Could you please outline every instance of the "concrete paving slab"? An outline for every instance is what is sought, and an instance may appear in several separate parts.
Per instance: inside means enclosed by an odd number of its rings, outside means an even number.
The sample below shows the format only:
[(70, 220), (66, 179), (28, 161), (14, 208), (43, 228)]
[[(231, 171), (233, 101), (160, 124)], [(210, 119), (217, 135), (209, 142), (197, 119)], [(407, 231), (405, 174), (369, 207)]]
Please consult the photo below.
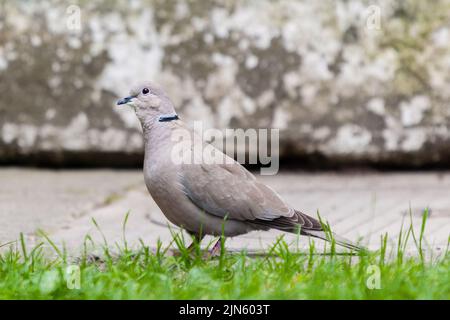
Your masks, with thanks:
[[(447, 194), (450, 189), (450, 181), (447, 176), (431, 173), (425, 173), (420, 175), (402, 174), (364, 174), (356, 176), (327, 174), (284, 173), (271, 177), (259, 177), (259, 179), (274, 188), (293, 206), (313, 215), (319, 209), (323, 218), (329, 220), (336, 232), (350, 239), (364, 238), (362, 243), (374, 249), (378, 248), (381, 235), (388, 231), (392, 245), (396, 241), (402, 222), (409, 227), (409, 205), (413, 210), (412, 220), (417, 234), (420, 227), (422, 210), (428, 206), (433, 210), (434, 200), (439, 206), (439, 214), (431, 214), (427, 225), (429, 230), (438, 229), (439, 233), (427, 234), (428, 243), (434, 248), (444, 248), (447, 244), (450, 228), (450, 199)], [(69, 226), (66, 231), (52, 234), (59, 242), (65, 242), (69, 248), (79, 246), (85, 234), (89, 233), (96, 242), (101, 242), (101, 236), (89, 220), (92, 215), (98, 221), (109, 243), (122, 242), (122, 224), (126, 211), (131, 211), (127, 230), (127, 237), (129, 244), (138, 245), (140, 239), (148, 245), (155, 247), (158, 239), (168, 246), (172, 238), (167, 221), (148, 194), (144, 185), (130, 191), (118, 202), (96, 210)], [(227, 247), (234, 250), (246, 249), (252, 251), (260, 251), (269, 248), (278, 237), (284, 234), (284, 239), (295, 248), (305, 249), (309, 244), (309, 239), (273, 230), (269, 232), (255, 232), (228, 240)], [(323, 241), (317, 240), (316, 245), (319, 249), (323, 247)], [(173, 232), (179, 229), (175, 226), (171, 226)], [(213, 240), (207, 237), (205, 244)], [(304, 181), (309, 182), (306, 187)]]
[[(21, 231), (32, 233), (37, 227), (45, 229), (55, 242), (76, 252), (81, 249), (87, 234), (100, 246), (106, 238), (108, 245), (124, 244), (123, 224), (126, 213), (130, 212), (125, 234), (129, 246), (136, 247), (142, 242), (154, 249), (160, 239), (165, 247), (170, 244), (172, 239), (171, 232), (179, 230), (174, 226), (168, 227), (168, 222), (147, 192), (140, 171), (57, 171), (14, 170), (0, 172), (0, 177), (17, 178), (10, 189), (4, 181), (0, 185), (1, 219), (14, 228), (7, 230), (1, 225), (0, 234), (12, 236)], [(304, 173), (291, 173), (257, 177), (279, 192), (292, 206), (312, 215), (319, 211), (322, 217), (330, 222), (335, 232), (353, 240), (362, 238), (362, 243), (374, 249), (378, 248), (381, 234), (388, 232), (391, 243), (395, 243), (402, 222), (409, 227), (409, 207), (412, 211), (412, 220), (418, 233), (424, 207), (430, 207), (431, 214), (427, 224), (427, 242), (433, 250), (443, 250), (447, 245), (450, 232), (450, 173), (372, 173), (368, 174)], [(255, 232), (227, 240), (227, 248), (234, 250), (246, 249), (250, 251), (267, 250), (281, 235), (294, 248), (305, 249), (309, 244), (309, 239), (275, 231)], [(22, 201), (21, 194), (27, 194), (27, 202), (16, 204), (10, 202)], [(315, 244), (320, 250), (325, 243), (319, 240)], [(95, 227), (92, 218), (98, 223), (101, 232)], [(214, 239), (206, 237), (204, 245)], [(34, 188), (39, 182), (43, 182), (42, 187)], [(6, 198), (10, 204), (3, 203)], [(36, 236), (29, 239), (37, 241)], [(186, 236), (188, 244), (190, 239)]]
[(129, 188), (142, 185), (143, 181), (142, 175), (136, 170), (123, 170), (119, 171), (107, 170), (41, 170), (17, 168), (1, 168), (0, 173), (0, 244), (17, 238), (20, 232), (31, 235), (39, 228), (43, 228), (49, 231), (56, 230), (77, 220), (77, 218), (86, 214), (98, 207), (106, 205), (117, 197), (124, 195), (123, 191)]

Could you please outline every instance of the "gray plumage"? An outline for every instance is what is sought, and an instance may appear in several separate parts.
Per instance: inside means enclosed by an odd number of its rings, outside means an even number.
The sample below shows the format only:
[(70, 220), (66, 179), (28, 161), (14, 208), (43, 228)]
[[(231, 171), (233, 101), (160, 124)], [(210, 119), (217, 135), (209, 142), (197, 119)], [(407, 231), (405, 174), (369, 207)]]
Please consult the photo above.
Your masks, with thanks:
[[(274, 190), (260, 182), (248, 171), (238, 163), (210, 145), (203, 142), (199, 136), (187, 127), (184, 122), (173, 117), (173, 121), (160, 121), (160, 117), (176, 115), (172, 102), (161, 88), (149, 82), (140, 85), (131, 90), (131, 96), (121, 100), (117, 104), (128, 104), (133, 106), (142, 125), (145, 144), (144, 175), (146, 185), (151, 196), (168, 219), (173, 223), (201, 239), (206, 234), (216, 236), (224, 234), (231, 237), (247, 233), (254, 230), (267, 230), (272, 228), (292, 233), (297, 233), (327, 240), (327, 235), (323, 230), (319, 221), (289, 206)], [(184, 143), (180, 150), (187, 153), (193, 150), (194, 143), (199, 143), (205, 148), (209, 148), (207, 154), (211, 159), (218, 156), (226, 160), (217, 165), (210, 161), (198, 161), (190, 164), (173, 161), (173, 149), (181, 146), (173, 137), (177, 131), (188, 132), (188, 143)], [(360, 248), (345, 239), (334, 235), (336, 243), (352, 249)], [(194, 157), (199, 157), (194, 151)]]

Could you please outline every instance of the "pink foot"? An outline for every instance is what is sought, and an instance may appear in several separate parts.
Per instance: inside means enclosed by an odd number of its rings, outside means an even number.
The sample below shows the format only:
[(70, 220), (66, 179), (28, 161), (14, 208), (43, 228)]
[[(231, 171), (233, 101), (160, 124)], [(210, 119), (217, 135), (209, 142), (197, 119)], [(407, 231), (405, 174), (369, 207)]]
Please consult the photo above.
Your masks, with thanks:
[(209, 252), (209, 256), (212, 257), (216, 257), (220, 255), (221, 247), (221, 241), (220, 237), (218, 241), (217, 241)]

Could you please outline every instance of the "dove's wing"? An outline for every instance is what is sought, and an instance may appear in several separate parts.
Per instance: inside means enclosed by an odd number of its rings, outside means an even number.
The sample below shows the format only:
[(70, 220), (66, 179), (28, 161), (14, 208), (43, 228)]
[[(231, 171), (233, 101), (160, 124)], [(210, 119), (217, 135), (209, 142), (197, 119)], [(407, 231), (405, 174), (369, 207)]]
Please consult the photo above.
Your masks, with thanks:
[[(254, 176), (238, 163), (237, 162), (230, 164), (212, 164), (184, 165), (181, 182), (187, 196), (193, 203), (206, 212), (223, 218), (227, 216), (231, 219), (247, 221), (265, 228), (273, 228), (284, 231), (303, 234), (330, 241), (329, 236), (323, 230), (321, 223), (317, 220), (288, 206), (277, 193), (265, 185), (257, 181)], [(360, 246), (355, 245), (350, 241), (333, 233), (333, 237), (336, 243), (353, 250), (362, 250)]]
[(181, 183), (188, 198), (198, 207), (208, 213), (219, 217), (251, 222), (266, 228), (272, 228), (295, 233), (300, 229), (302, 234), (309, 234), (309, 231), (323, 231), (322, 227), (319, 221), (292, 208), (283, 201), (277, 193), (267, 186), (260, 182), (248, 171), (238, 163), (234, 162), (230, 164), (212, 164), (184, 165), (182, 172)]
[[(183, 164), (180, 174), (180, 182), (187, 197), (198, 207), (208, 213), (220, 217), (243, 221), (248, 221), (266, 228), (274, 228), (290, 232), (297, 232), (300, 226), (303, 234), (308, 230), (322, 231), (320, 222), (294, 209), (284, 202), (274, 190), (260, 182), (247, 170), (240, 164), (209, 144), (203, 144), (206, 152), (202, 153), (202, 159), (198, 158), (197, 164)], [(202, 143), (200, 137), (194, 136), (198, 143)], [(198, 153), (193, 152), (194, 157), (200, 157)], [(215, 162), (212, 160), (222, 160)]]
[(272, 220), (281, 217), (292, 217), (295, 211), (286, 204), (273, 190), (256, 180), (254, 176), (238, 163), (230, 164), (208, 164), (184, 165), (181, 175), (181, 183), (187, 196), (193, 202), (200, 208), (209, 213), (223, 218), (226, 216), (231, 219), (240, 220)]

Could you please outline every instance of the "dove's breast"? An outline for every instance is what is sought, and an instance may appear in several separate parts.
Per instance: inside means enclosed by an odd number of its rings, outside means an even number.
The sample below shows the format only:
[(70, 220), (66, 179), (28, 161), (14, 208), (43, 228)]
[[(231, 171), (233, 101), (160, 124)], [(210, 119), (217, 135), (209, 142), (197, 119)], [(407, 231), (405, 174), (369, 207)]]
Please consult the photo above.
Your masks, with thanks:
[[(147, 188), (151, 196), (169, 221), (178, 226), (183, 228), (192, 233), (198, 233), (214, 235), (221, 235), (223, 226), (225, 230), (225, 235), (230, 236), (246, 233), (252, 230), (250, 226), (242, 221), (228, 220), (224, 227), (223, 218), (213, 215), (196, 206), (187, 195), (184, 187), (182, 184), (182, 174), (183, 162), (178, 158), (174, 158), (173, 143), (170, 139), (164, 139), (152, 144), (146, 145), (144, 165), (144, 177)], [(189, 143), (181, 145), (184, 151), (192, 150), (192, 146)], [(177, 155), (180, 150), (176, 150), (175, 155)], [(192, 167), (198, 164), (192, 163)]]
[(233, 236), (246, 233), (252, 230), (251, 226), (241, 221), (233, 220), (229, 220), (224, 224), (223, 219), (208, 213), (196, 206), (187, 196), (181, 182), (181, 178), (179, 174), (179, 166), (162, 165), (158, 166), (153, 165), (144, 167), (144, 175), (147, 188), (152, 197), (167, 219), (172, 223), (192, 233), (201, 234), (199, 233), (220, 236), (224, 230), (226, 236)]
[(154, 161), (153, 159), (146, 157), (144, 164), (144, 178), (146, 186), (150, 194), (156, 203), (168, 219), (173, 223), (179, 226), (182, 223), (180, 215), (174, 212), (181, 207), (179, 203), (183, 194), (181, 190), (181, 186), (177, 183), (178, 179), (178, 170), (177, 166), (172, 166), (167, 161)]

